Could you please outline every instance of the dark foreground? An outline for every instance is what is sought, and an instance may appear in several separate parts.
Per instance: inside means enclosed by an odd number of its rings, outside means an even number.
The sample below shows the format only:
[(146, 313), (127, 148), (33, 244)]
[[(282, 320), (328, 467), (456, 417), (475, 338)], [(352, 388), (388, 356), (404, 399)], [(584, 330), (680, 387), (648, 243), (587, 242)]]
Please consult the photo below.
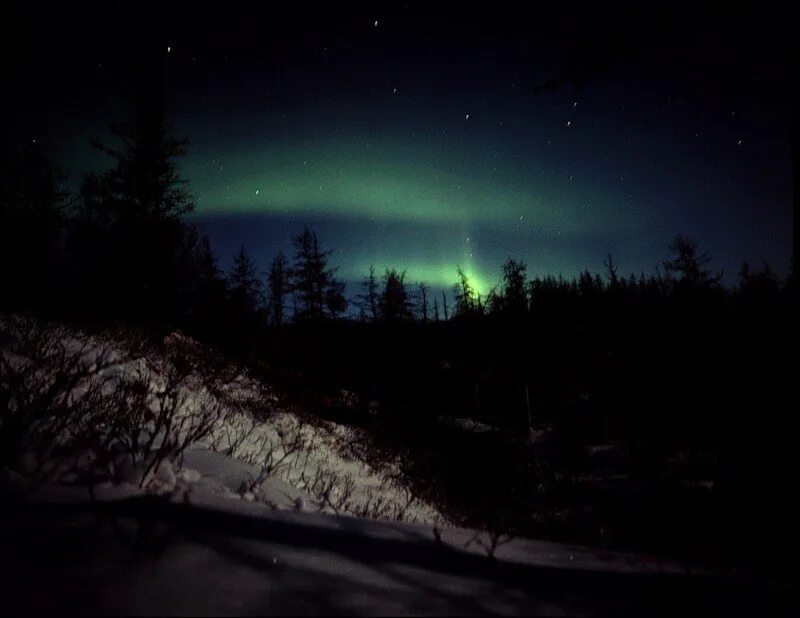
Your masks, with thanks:
[(620, 568), (619, 556), (605, 568), (570, 555), (565, 564), (542, 543), (541, 555), (528, 561), (498, 549), (496, 560), (464, 548), (447, 530), (438, 544), (425, 527), (280, 511), (262, 511), (252, 504), (220, 509), (140, 497), (97, 504), (85, 502), (21, 502), (4, 500), (0, 529), (4, 576), (0, 581), (0, 596), (4, 613), (49, 614), (98, 613), (153, 614), (342, 614), (678, 615), (682, 614), (751, 615), (795, 614), (796, 596), (787, 584), (752, 577), (683, 573), (658, 569)]

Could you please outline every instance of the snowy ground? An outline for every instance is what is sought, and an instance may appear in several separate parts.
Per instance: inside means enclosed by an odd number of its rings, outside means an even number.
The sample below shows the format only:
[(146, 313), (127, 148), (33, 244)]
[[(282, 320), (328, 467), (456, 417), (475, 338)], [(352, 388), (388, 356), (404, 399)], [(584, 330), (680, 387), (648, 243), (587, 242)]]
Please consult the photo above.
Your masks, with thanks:
[(297, 503), (303, 494), (277, 478), (266, 485), (264, 502), (243, 500), (233, 489), (249, 471), (217, 453), (198, 448), (187, 456), (187, 466), (170, 494), (157, 496), (125, 483), (98, 486), (94, 503), (83, 487), (44, 486), (23, 502), (9, 501), (0, 518), (0, 541), (5, 575), (0, 582), (2, 605), (15, 613), (236, 614), (465, 614), (544, 615), (669, 614), (688, 611), (721, 614), (779, 611), (787, 606), (786, 594), (733, 576), (686, 570), (682, 565), (635, 556), (525, 539), (504, 540), (489, 559), (490, 537), (463, 529), (376, 520), (306, 511)]

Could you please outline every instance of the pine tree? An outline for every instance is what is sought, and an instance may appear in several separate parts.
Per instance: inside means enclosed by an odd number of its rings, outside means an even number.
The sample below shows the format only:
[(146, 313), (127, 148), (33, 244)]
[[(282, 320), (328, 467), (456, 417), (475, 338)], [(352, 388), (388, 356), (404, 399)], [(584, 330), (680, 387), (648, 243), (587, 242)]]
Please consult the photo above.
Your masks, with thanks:
[(503, 310), (513, 313), (518, 314), (526, 312), (528, 307), (528, 299), (526, 289), (526, 264), (521, 261), (517, 261), (509, 257), (504, 264), (502, 269), (503, 277), (503, 290), (499, 304)]
[(297, 305), (294, 319), (319, 321), (326, 317), (326, 309), (332, 317), (345, 312), (347, 303), (344, 297), (344, 285), (335, 278), (336, 269), (328, 266), (329, 251), (322, 251), (316, 234), (305, 227), (303, 233), (293, 238), (296, 249), (293, 268), (291, 270), (291, 286)]
[(419, 304), (420, 314), (423, 322), (427, 323), (429, 318), (428, 288), (428, 286), (423, 282), (418, 283), (419, 295)]
[(184, 230), (181, 217), (193, 211), (194, 204), (185, 182), (178, 174), (175, 159), (186, 154), (187, 141), (171, 137), (164, 122), (162, 85), (147, 76), (133, 124), (114, 124), (111, 129), (120, 144), (114, 147), (95, 142), (94, 146), (112, 158), (112, 165), (107, 171), (86, 176), (81, 188), (82, 208), (79, 218), (81, 228), (74, 247), (78, 260), (77, 271), (85, 273), (85, 289), (91, 297), (89, 304), (100, 302), (115, 312), (131, 313), (153, 317), (172, 317), (179, 309), (182, 282), (178, 272)]
[(467, 316), (475, 313), (478, 307), (478, 303), (476, 299), (473, 287), (472, 287), (466, 274), (460, 266), (457, 270), (459, 281), (453, 285), (453, 289), (455, 297), (455, 316)]
[(668, 248), (672, 254), (672, 259), (664, 262), (664, 267), (669, 277), (675, 274), (679, 275), (679, 282), (688, 287), (706, 287), (718, 281), (711, 277), (711, 272), (705, 268), (711, 260), (709, 253), (699, 251), (697, 243), (688, 238), (678, 235), (674, 239)]
[(93, 146), (112, 157), (114, 166), (100, 174), (91, 174), (86, 177), (82, 189), (87, 214), (107, 224), (136, 221), (148, 221), (157, 222), (177, 219), (193, 211), (194, 203), (183, 179), (178, 174), (175, 159), (186, 154), (188, 140), (177, 139), (168, 134), (159, 111), (141, 109), (134, 125), (112, 124), (112, 131), (122, 144), (122, 148), (114, 148), (95, 141)]
[(3, 290), (2, 305), (16, 309), (45, 306), (53, 301), (54, 288), (59, 281), (56, 267), (60, 263), (56, 250), (60, 234), (64, 227), (66, 194), (62, 189), (64, 178), (57, 168), (38, 151), (25, 149), (0, 165), (0, 284)]
[(184, 236), (181, 245), (179, 279), (182, 283), (179, 298), (180, 320), (189, 320), (190, 325), (195, 328), (216, 330), (219, 326), (215, 323), (224, 309), (226, 294), (226, 285), (207, 236), (199, 232), (195, 226), (187, 224), (184, 228)]
[(380, 315), (383, 320), (389, 322), (395, 322), (411, 319), (411, 304), (405, 284), (406, 271), (399, 272), (395, 269), (387, 269), (384, 276), (384, 288), (379, 300)]
[(285, 299), (286, 295), (289, 290), (289, 283), (288, 279), (289, 273), (288, 261), (283, 251), (279, 251), (277, 255), (273, 258), (267, 278), (268, 286), (268, 302), (270, 317), (274, 325), (279, 327), (283, 324), (285, 311)]
[(335, 320), (341, 315), (345, 313), (347, 309), (347, 301), (345, 295), (345, 283), (333, 277), (332, 277), (325, 291), (325, 304), (331, 318)]
[(585, 297), (590, 297), (594, 294), (596, 282), (594, 277), (588, 269), (584, 269), (579, 275), (578, 284), (578, 288), (581, 295)]
[(360, 309), (365, 315), (369, 315), (373, 321), (377, 321), (379, 309), (379, 295), (377, 279), (375, 273), (374, 265), (371, 264), (369, 268), (369, 274), (365, 276), (361, 283), (361, 286), (364, 292), (358, 296)]
[(257, 273), (257, 268), (255, 263), (247, 253), (243, 244), (235, 257), (233, 267), (229, 277), (229, 288), (231, 301), (235, 312), (247, 318), (254, 316), (260, 308), (262, 300), (262, 285)]

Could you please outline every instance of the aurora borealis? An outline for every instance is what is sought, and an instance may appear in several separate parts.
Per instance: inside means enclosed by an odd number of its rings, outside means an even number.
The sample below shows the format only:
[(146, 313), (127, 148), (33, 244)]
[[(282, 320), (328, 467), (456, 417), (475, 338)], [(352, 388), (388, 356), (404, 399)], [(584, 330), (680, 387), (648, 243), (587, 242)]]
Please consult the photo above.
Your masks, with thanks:
[[(80, 11), (101, 10), (105, 19), (152, 19), (161, 34), (145, 43), (107, 31), (94, 31), (64, 52), (58, 41), (75, 40), (51, 24), (43, 28), (31, 14), (16, 43), (28, 50), (39, 73), (11, 76), (25, 94), (12, 131), (16, 139), (38, 139), (56, 154), (74, 188), (85, 171), (108, 163), (88, 145), (92, 138), (105, 138), (107, 124), (130, 113), (130, 76), (138, 45), (159, 45), (163, 51), (168, 118), (176, 134), (189, 136), (191, 147), (180, 167), (196, 199), (195, 219), (209, 236), (223, 268), (241, 243), (264, 265), (279, 248), (291, 252), (290, 237), (307, 224), (314, 227), (347, 281), (358, 281), (370, 265), (408, 269), (408, 279), (446, 288), (455, 280), (456, 266), (463, 266), (479, 290), (486, 291), (499, 277), (500, 264), (508, 255), (526, 260), (530, 275), (576, 274), (582, 267), (601, 272), (604, 254), (612, 251), (624, 272), (653, 272), (675, 233), (689, 234), (707, 247), (730, 281), (743, 258), (785, 272), (790, 252), (791, 166), (786, 128), (791, 121), (787, 43), (766, 24), (755, 30), (744, 14), (665, 26), (626, 2), (615, 9), (539, 7), (535, 20), (518, 7), (499, 7), (480, 13), (455, 5), (432, 8), (416, 3), (299, 9), (247, 6), (209, 9), (184, 5), (158, 15), (138, 13), (135, 4), (56, 10), (80, 31)], [(588, 41), (599, 41), (575, 76), (552, 90), (537, 90)]]

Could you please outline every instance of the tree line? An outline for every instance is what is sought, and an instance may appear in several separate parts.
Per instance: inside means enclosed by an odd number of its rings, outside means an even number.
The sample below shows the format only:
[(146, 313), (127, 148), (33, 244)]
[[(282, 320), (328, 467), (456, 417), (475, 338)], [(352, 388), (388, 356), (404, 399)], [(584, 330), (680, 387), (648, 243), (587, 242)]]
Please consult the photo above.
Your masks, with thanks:
[(669, 256), (654, 274), (623, 275), (610, 253), (605, 260), (605, 277), (585, 271), (573, 279), (551, 276), (528, 278), (526, 263), (509, 257), (503, 265), (500, 281), (485, 295), (478, 293), (461, 267), (455, 270), (451, 308), (446, 294), (436, 295), (426, 283), (408, 283), (405, 270), (389, 268), (380, 276), (371, 265), (355, 298), (347, 300), (344, 283), (331, 263), (331, 251), (323, 249), (316, 233), (306, 227), (293, 238), (294, 256), (278, 252), (264, 274), (242, 246), (229, 273), (222, 273), (206, 236), (185, 218), (196, 206), (185, 180), (179, 176), (175, 160), (186, 153), (187, 142), (170, 136), (158, 105), (141, 105), (134, 123), (113, 125), (118, 145), (93, 144), (112, 159), (112, 166), (103, 172), (86, 174), (76, 196), (63, 190), (65, 179), (51, 162), (31, 147), (15, 151), (3, 161), (1, 196), (3, 309), (60, 312), (90, 320), (98, 318), (155, 320), (203, 331), (218, 330), (221, 321), (242, 333), (265, 327), (279, 327), (288, 322), (316, 322), (346, 317), (351, 304), (361, 322), (423, 322), (473, 318), (487, 315), (522, 316), (551, 306), (604, 296), (618, 300), (738, 298), (745, 302), (776, 302), (792, 291), (792, 276), (782, 280), (766, 265), (758, 271), (743, 263), (738, 284), (732, 290), (722, 285), (722, 275), (709, 270), (710, 257), (689, 238), (677, 236), (669, 247)]

